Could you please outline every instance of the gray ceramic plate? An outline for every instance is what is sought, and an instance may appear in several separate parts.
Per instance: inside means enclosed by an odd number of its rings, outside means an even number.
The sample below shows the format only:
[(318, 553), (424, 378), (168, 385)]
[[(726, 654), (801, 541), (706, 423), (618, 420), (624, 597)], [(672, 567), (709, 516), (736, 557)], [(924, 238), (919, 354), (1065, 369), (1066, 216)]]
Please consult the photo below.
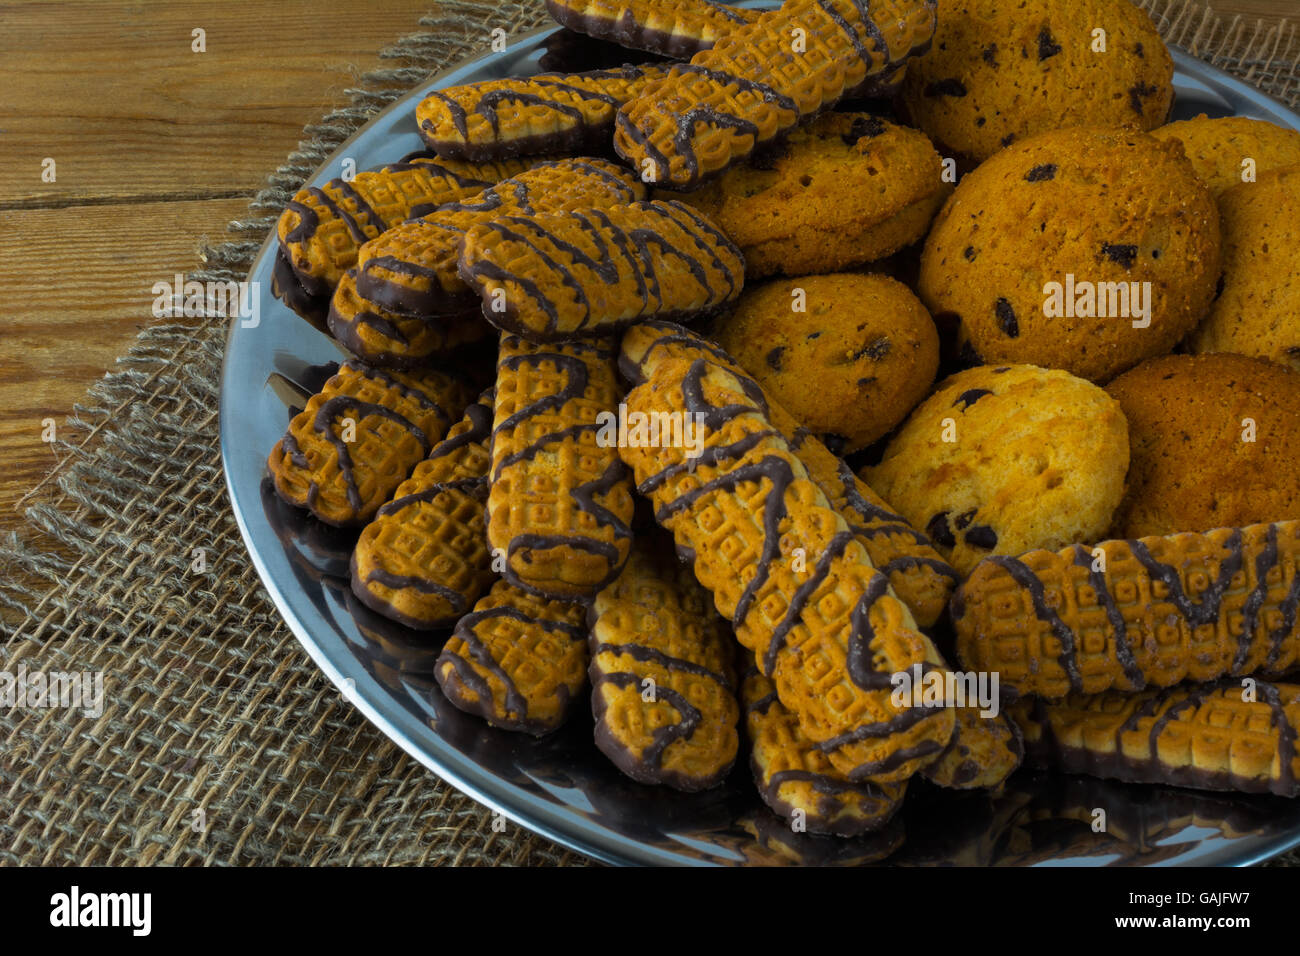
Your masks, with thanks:
[[(893, 851), (904, 828), (907, 840), (889, 862), (999, 864), (1252, 863), (1300, 843), (1300, 805), (1286, 801), (1117, 784), (1080, 778), (1019, 775), (996, 801), (983, 794), (921, 793), (910, 799), (901, 820), (884, 834), (853, 842), (797, 835), (760, 805), (743, 757), (727, 783), (709, 793), (686, 795), (632, 783), (612, 767), (592, 744), (590, 718), (583, 712), (564, 731), (540, 740), (498, 731), (448, 705), (430, 674), (441, 640), (386, 623), (352, 601), (345, 581), (352, 539), (283, 507), (266, 483), (266, 455), (285, 429), (291, 405), (303, 403), (290, 383), (314, 391), (342, 355), (337, 346), (270, 296), (275, 235), (261, 249), (248, 278), (260, 284), (261, 323), (252, 329), (232, 321), (224, 364), (220, 415), (222, 456), (232, 507), (258, 573), (289, 626), (320, 668), (387, 736), (440, 777), (524, 827), (605, 862), (651, 864), (863, 863)], [(508, 52), (473, 59), (430, 79), (383, 111), (337, 150), (309, 181), (317, 185), (340, 175), (348, 158), (360, 170), (394, 160), (421, 147), (413, 116), (416, 103), (432, 88), (539, 71), (539, 58), (548, 54), (547, 68), (588, 69), (611, 51), (548, 28), (513, 42)], [(1177, 117), (1238, 114), (1300, 128), (1300, 118), (1267, 96), (1176, 50)], [(1091, 807), (1108, 807), (1110, 827), (1104, 835), (1091, 832)], [(613, 62), (638, 60), (630, 51)]]

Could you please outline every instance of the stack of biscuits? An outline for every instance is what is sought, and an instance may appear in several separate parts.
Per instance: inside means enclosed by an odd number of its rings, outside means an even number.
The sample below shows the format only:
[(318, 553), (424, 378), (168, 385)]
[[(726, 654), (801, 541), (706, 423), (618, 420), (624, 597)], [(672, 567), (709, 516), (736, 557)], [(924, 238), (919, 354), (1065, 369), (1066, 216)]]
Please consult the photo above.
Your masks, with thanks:
[(279, 220), (275, 294), (353, 355), (292, 420), (267, 462), (277, 494), (326, 525), (357, 529), (350, 586), (361, 605), (435, 641), (435, 677), (448, 702), (504, 731), (548, 735), (590, 701), (596, 749), (637, 783), (697, 792), (726, 780), (743, 746), (762, 801), (797, 832), (853, 837), (882, 832), (913, 788), (999, 789), (1020, 764), (1136, 782), (1300, 796), (1300, 684), (1284, 683), (1300, 656), (1300, 322), (1291, 291), (1300, 261), (1300, 134), (1254, 121), (1197, 119), (1169, 125), (1173, 64), (1151, 22), (1125, 0), (1089, 0), (1087, 16), (1047, 0), (791, 0), (767, 12), (696, 0), (547, 0), (563, 27), (657, 58), (585, 73), (548, 73), (434, 90), (414, 116), (427, 151), (297, 194)]

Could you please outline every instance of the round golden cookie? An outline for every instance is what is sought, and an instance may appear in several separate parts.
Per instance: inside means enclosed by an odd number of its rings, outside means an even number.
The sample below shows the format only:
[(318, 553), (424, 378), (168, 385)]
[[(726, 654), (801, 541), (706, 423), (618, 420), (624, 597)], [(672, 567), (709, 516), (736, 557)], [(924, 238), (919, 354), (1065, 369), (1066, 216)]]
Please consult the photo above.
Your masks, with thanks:
[(949, 377), (909, 418), (889, 444), (879, 466), (862, 470), (862, 478), (916, 527), (923, 530), (963, 576), (990, 553), (1012, 555), (1039, 548), (1055, 550), (1075, 542), (1101, 540), (1122, 497), (1129, 460), (1128, 428), (1118, 403), (1097, 386), (1062, 371), (1019, 365), (976, 367)]
[(1112, 381), (1106, 390), (1119, 401), (1129, 422), (1132, 459), (1127, 492), (1114, 520), (1112, 536), (1128, 538), (1205, 530), (1300, 518), (1300, 374), (1264, 359), (1228, 354), (1173, 355), (1152, 359)]
[(841, 455), (861, 449), (889, 432), (926, 395), (937, 371), (939, 342), (936, 329), (925, 308), (905, 285), (884, 275), (847, 273), (778, 280), (745, 291), (731, 316), (716, 323), (715, 338), (766, 391), (808, 429)]
[[(909, 117), (943, 149), (979, 163), (1006, 146), (1045, 131), (1084, 124), (1112, 126), (1135, 124), (1147, 130), (1164, 124), (1173, 100), (1173, 61), (1149, 17), (1126, 0), (938, 0), (938, 28), (929, 52), (910, 63), (902, 88), (902, 102)], [(1098, 52), (1097, 28), (1105, 31), (1105, 52)]]
[(1192, 119), (1172, 123), (1151, 131), (1157, 139), (1176, 139), (1183, 144), (1185, 152), (1198, 176), (1207, 184), (1216, 196), (1221, 196), (1224, 191), (1244, 182), (1243, 175), (1249, 174), (1254, 178), (1272, 170), (1300, 164), (1300, 132), (1265, 121), (1243, 117), (1208, 118), (1204, 113)]
[(746, 260), (746, 278), (833, 272), (880, 260), (919, 240), (951, 187), (943, 182), (941, 158), (924, 134), (866, 113), (825, 113), (790, 134), (780, 153), (731, 170), (696, 192), (670, 195), (687, 201), (719, 225), (741, 248)]
[(1187, 343), (1193, 353), (1228, 352), (1264, 357), (1300, 370), (1300, 165), (1261, 174), (1255, 183), (1240, 183), (1219, 196), (1223, 236), (1223, 286), (1208, 315)]
[(1137, 130), (1081, 127), (1044, 133), (1003, 150), (964, 178), (936, 218), (923, 252), (917, 290), (937, 321), (958, 323), (964, 350), (979, 363), (1027, 363), (1066, 370), (1093, 381), (1104, 381), (1148, 357), (1167, 353), (1208, 313), (1220, 273), (1220, 229), (1218, 207), (1208, 188), (1196, 177), (1178, 142), (1161, 142)]

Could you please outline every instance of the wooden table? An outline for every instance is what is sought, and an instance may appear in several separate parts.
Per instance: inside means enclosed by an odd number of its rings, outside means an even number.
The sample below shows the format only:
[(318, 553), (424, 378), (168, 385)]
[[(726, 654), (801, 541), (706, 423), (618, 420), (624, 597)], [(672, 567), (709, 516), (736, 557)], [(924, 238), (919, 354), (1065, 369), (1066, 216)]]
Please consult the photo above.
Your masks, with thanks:
[[(56, 463), (53, 447), (42, 441), (43, 420), (53, 418), (59, 427), (86, 391), (130, 345), (153, 300), (151, 285), (193, 267), (201, 237), (220, 238), (270, 172), (297, 145), (305, 125), (346, 100), (342, 92), (361, 74), (380, 65), (375, 52), (403, 34), (415, 31), (431, 0), (369, 0), (364, 4), (326, 0), (140, 2), (135, 0), (6, 3), (0, 0), (0, 362), (0, 532), (22, 523), (18, 504)], [(1216, 11), (1275, 23), (1283, 16), (1300, 14), (1296, 0), (1213, 0)], [(192, 52), (192, 30), (205, 30), (206, 53)], [(42, 181), (43, 160), (54, 159), (56, 182)]]

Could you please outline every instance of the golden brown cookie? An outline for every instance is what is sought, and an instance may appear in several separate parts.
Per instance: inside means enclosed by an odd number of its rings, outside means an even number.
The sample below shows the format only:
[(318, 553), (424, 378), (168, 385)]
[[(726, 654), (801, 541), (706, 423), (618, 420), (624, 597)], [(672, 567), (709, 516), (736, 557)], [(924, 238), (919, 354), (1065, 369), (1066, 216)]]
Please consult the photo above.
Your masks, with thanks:
[(998, 789), (1020, 765), (1024, 755), (1024, 748), (1018, 728), (1002, 713), (986, 717), (978, 706), (956, 707), (956, 729), (951, 743), (936, 761), (920, 772), (935, 785), (951, 789)]
[(1300, 371), (1300, 165), (1261, 174), (1256, 182), (1237, 185), (1219, 194), (1223, 239), (1223, 286), (1205, 319), (1188, 341), (1191, 352), (1229, 352), (1267, 358)]
[(670, 67), (664, 79), (651, 84), (620, 107), (615, 125), (614, 148), (650, 182), (667, 188), (692, 189), (776, 139), (877, 74), (890, 71), (914, 51), (927, 46), (934, 31), (933, 0), (884, 0), (869, 7), (855, 0), (787, 0), (782, 6), (731, 32), (684, 64)]
[(462, 711), (480, 716), (494, 727), (541, 736), (563, 725), (585, 685), (588, 660), (584, 605), (542, 599), (500, 581), (460, 620), (435, 664), (435, 676), (447, 699)]
[(921, 239), (951, 187), (943, 183), (940, 157), (924, 134), (863, 113), (831, 112), (792, 131), (780, 152), (755, 164), (735, 166), (699, 190), (680, 196), (714, 221), (736, 242), (745, 256), (747, 276), (800, 275), (848, 270), (884, 258)]
[[(1173, 100), (1173, 61), (1147, 14), (1127, 0), (939, 0), (937, 31), (929, 51), (912, 62), (902, 89), (902, 101), (909, 118), (946, 150), (979, 163), (1008, 145), (1049, 130), (1080, 125), (1115, 126), (1134, 124), (1149, 130), (1165, 122)], [(1104, 30), (1104, 53), (1100, 48), (1096, 30)]]
[(430, 214), (396, 227), (362, 246), (358, 253), (356, 288), (359, 295), (371, 306), (409, 316), (432, 320), (478, 308), (479, 298), (457, 274), (459, 250), (467, 230), (506, 216), (611, 208), (645, 198), (645, 187), (625, 169), (604, 159), (582, 157), (541, 163), (464, 201), (446, 204)]
[(355, 268), (344, 273), (331, 299), (327, 322), (330, 332), (340, 344), (369, 364), (382, 368), (413, 369), (427, 366), (456, 348), (496, 336), (496, 331), (483, 320), (477, 309), (461, 315), (442, 315), (435, 321), (391, 312), (364, 299), (357, 291), (357, 272)]
[(733, 641), (725, 625), (712, 608), (710, 595), (696, 581), (689, 567), (676, 560), (670, 537), (658, 532), (638, 538), (619, 577), (596, 596), (589, 615), (592, 695), (596, 746), (623, 772), (640, 783), (663, 784), (684, 791), (703, 790), (722, 782), (734, 763), (738, 746), (736, 684), (733, 662)]
[(614, 354), (609, 341), (536, 346), (510, 335), (503, 335), (499, 354), (492, 447), (491, 489), (488, 501), (488, 539), (494, 551), (504, 558), (503, 577), (516, 587), (551, 598), (574, 601), (590, 599), (617, 576), (630, 551), (633, 504), (630, 477), (615, 448), (602, 442), (602, 414), (617, 408), (621, 391), (616, 380)]
[(1225, 354), (1173, 355), (1152, 359), (1113, 381), (1106, 389), (1120, 404), (1129, 424), (1131, 460), (1125, 496), (1114, 518), (1113, 536), (1133, 537), (1194, 531), (1300, 517), (1300, 475), (1296, 450), (1300, 445), (1300, 373), (1261, 359)]
[(287, 432), (271, 452), (267, 463), (278, 493), (286, 502), (309, 510), (324, 523), (339, 526), (363, 525), (368, 522), (444, 434), (470, 401), (464, 382), (440, 370), (412, 374), (380, 370), (353, 359), (343, 364), (338, 371), (291, 421)]
[(763, 387), (806, 428), (842, 455), (858, 451), (892, 431), (930, 390), (939, 362), (939, 337), (927, 310), (905, 285), (885, 275), (844, 273), (783, 280), (749, 288), (729, 316), (715, 324), (715, 338)]
[(673, 323), (652, 321), (631, 327), (623, 336), (619, 362), (621, 371), (628, 380), (640, 385), (662, 362), (672, 359), (705, 360), (735, 373), (753, 399), (765, 406), (774, 428), (781, 433), (834, 509), (840, 513), (874, 564), (888, 579), (897, 596), (910, 608), (918, 623), (925, 628), (934, 624), (946, 608), (949, 597), (959, 579), (952, 567), (940, 558), (928, 538), (913, 527), (850, 470), (848, 466), (798, 422), (741, 369), (732, 357), (713, 342)]
[(934, 759), (951, 739), (954, 718), (950, 708), (894, 704), (891, 675), (917, 665), (940, 668), (943, 661), (857, 540), (736, 376), (703, 360), (664, 362), (626, 398), (628, 421), (635, 415), (689, 418), (704, 429), (694, 458), (684, 444), (634, 440), (632, 432), (619, 452), (635, 472), (639, 490), (652, 498), (656, 520), (674, 534), (679, 553), (693, 562), (696, 576), (713, 594), (717, 611), (732, 619), (737, 638), (776, 686), (782, 701), (836, 769), (854, 781), (901, 782)]
[(815, 743), (805, 736), (796, 717), (782, 704), (771, 681), (751, 666), (742, 681), (747, 730), (751, 743), (751, 766), (758, 791), (766, 806), (803, 832), (852, 837), (884, 827), (901, 805), (907, 788), (906, 780), (895, 783), (851, 782), (833, 767)]
[(981, 563), (953, 597), (952, 611), (962, 665), (977, 671), (998, 671), (1002, 689), (1056, 700), (1072, 692), (1097, 693), (1112, 689), (1130, 692), (1187, 681), (1208, 681), (1227, 675), (1281, 675), (1300, 662), (1297, 605), (1300, 600), (1300, 521), (1100, 543), (1094, 549), (1079, 544), (1057, 552), (1033, 551), (1018, 557), (994, 556)]
[(686, 58), (712, 46), (717, 39), (736, 27), (756, 20), (760, 12), (709, 0), (546, 0), (548, 12), (561, 25), (594, 38), (613, 42), (628, 48), (646, 51), (674, 58)]
[(744, 259), (734, 244), (715, 225), (683, 203), (658, 201), (565, 213), (503, 216), (466, 230), (461, 247), (459, 269), (461, 278), (482, 297), (484, 317), (503, 330), (537, 342), (604, 334), (648, 317), (688, 319), (714, 313), (739, 295), (744, 283)]
[(541, 74), (530, 77), (512, 77), (447, 88), (432, 92), (417, 105), (416, 119), (422, 139), (440, 156), (479, 161), (543, 154), (607, 150), (618, 106), (664, 74), (660, 66), (627, 66), (574, 74)]
[(1182, 143), (1185, 152), (1197, 174), (1218, 198), (1228, 190), (1249, 181), (1255, 182), (1266, 173), (1300, 164), (1300, 131), (1279, 126), (1266, 121), (1237, 116), (1212, 118), (1202, 114), (1192, 119), (1171, 123), (1150, 131), (1158, 139), (1175, 139)]
[(354, 265), (360, 247), (396, 224), (450, 202), (475, 195), (494, 182), (523, 171), (527, 165), (519, 161), (486, 164), (403, 162), (356, 174), (351, 180), (337, 178), (319, 187), (303, 187), (286, 206), (276, 226), (279, 245), (274, 293), (306, 318), (323, 321), (329, 298), (343, 273)]
[(490, 440), (492, 420), (492, 394), (490, 390), (466, 408), (465, 416), (430, 453), (360, 535), (351, 559), (351, 589), (368, 607), (411, 628), (426, 629), (449, 626), (470, 609), (493, 580), (486, 540), (485, 505), (488, 489), (489, 453), (485, 443)]
[(1139, 783), (1156, 783), (1204, 789), (1300, 796), (1300, 756), (1295, 745), (1300, 721), (1300, 685), (1255, 681), (1245, 688), (1240, 680), (1225, 680), (1206, 685), (1188, 685), (1133, 694), (1111, 692), (1095, 695), (1073, 694), (1056, 704), (1032, 699), (1013, 704), (1012, 716), (1024, 731), (1028, 760), (1038, 765), (1068, 772)]
[(1128, 428), (1119, 403), (1097, 386), (1062, 371), (1022, 366), (977, 366), (946, 379), (891, 439), (878, 466), (863, 470), (864, 479), (918, 528), (922, 527), (958, 571), (965, 575), (988, 554), (1015, 554), (1035, 548), (1057, 549), (1073, 542), (1104, 538), (1123, 496), (1129, 461)]
[(1027, 363), (1064, 370), (1101, 383), (1148, 357), (1164, 354), (1193, 329), (1209, 310), (1220, 271), (1219, 209), (1207, 187), (1198, 179), (1177, 142), (1161, 142), (1139, 131), (1082, 127), (1045, 133), (1006, 148), (964, 177), (936, 218), (922, 254), (918, 291), (937, 322), (954, 319), (975, 363)]

